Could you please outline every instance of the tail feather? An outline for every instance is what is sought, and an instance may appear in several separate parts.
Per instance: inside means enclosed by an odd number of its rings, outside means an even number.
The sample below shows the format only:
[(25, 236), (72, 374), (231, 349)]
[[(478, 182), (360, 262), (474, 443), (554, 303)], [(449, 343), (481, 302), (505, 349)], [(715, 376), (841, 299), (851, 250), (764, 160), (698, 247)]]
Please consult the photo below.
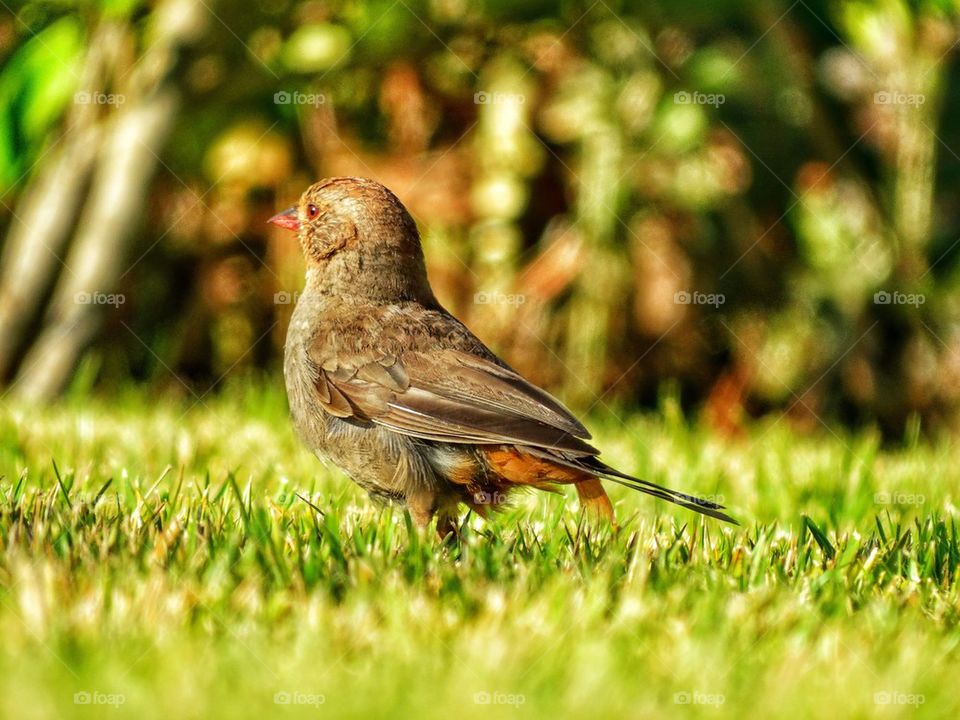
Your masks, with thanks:
[(697, 512), (736, 525), (740, 525), (736, 520), (722, 511), (726, 507), (716, 502), (694, 496), (625, 474), (607, 465), (594, 456), (581, 457), (572, 459), (544, 451), (538, 451), (542, 456), (569, 467), (584, 470), (617, 483)]

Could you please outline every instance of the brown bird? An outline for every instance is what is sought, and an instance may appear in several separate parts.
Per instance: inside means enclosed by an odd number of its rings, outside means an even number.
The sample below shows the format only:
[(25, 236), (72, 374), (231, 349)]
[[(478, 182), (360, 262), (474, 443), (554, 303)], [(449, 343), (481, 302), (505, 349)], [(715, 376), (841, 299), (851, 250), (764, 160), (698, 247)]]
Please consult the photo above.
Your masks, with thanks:
[(341, 177), (320, 181), (307, 189), (297, 205), (272, 217), (269, 222), (296, 232), (306, 260), (306, 283), (293, 314), (286, 338), (284, 372), (293, 422), (304, 443), (324, 461), (331, 460), (375, 499), (405, 504), (418, 526), (426, 527), (435, 515), (440, 536), (456, 530), (460, 503), (485, 517), (513, 491), (524, 488), (555, 490), (558, 485), (573, 484), (587, 513), (613, 521), (613, 509), (599, 478), (607, 479), (719, 519), (733, 522), (720, 505), (621, 473), (601, 461), (586, 429), (560, 402), (516, 373), (438, 303), (428, 281), (418, 230), (408, 211), (387, 188), (369, 179)]

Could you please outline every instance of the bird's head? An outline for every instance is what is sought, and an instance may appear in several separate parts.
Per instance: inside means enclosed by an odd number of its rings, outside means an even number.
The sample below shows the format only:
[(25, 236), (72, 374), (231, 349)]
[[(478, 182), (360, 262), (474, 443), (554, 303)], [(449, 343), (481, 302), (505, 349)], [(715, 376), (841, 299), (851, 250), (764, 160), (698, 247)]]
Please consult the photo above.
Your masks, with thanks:
[(381, 184), (369, 179), (353, 177), (334, 177), (315, 183), (304, 192), (296, 205), (272, 217), (268, 222), (296, 232), (307, 264), (307, 287), (336, 294), (361, 296), (385, 301), (414, 300), (432, 300), (418, 230), (408, 211), (393, 193)]

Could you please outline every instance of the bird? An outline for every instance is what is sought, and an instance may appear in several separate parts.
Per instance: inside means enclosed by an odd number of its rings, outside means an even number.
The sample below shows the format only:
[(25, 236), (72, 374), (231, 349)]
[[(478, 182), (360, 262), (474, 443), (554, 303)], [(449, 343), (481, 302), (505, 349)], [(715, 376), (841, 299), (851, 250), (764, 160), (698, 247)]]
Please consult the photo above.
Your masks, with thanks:
[(585, 426), (558, 400), (517, 373), (439, 303), (430, 285), (417, 224), (399, 199), (381, 183), (361, 177), (331, 177), (312, 184), (295, 205), (271, 217), (268, 222), (296, 233), (306, 263), (305, 284), (290, 319), (284, 349), (284, 376), (291, 417), (299, 438), (321, 461), (336, 465), (377, 502), (403, 505), (419, 528), (428, 528), (435, 517), (437, 535), (457, 534), (463, 505), (485, 519), (504, 507), (515, 492), (526, 489), (555, 491), (572, 484), (586, 515), (615, 525), (614, 510), (601, 480), (615, 482), (714, 518), (736, 524), (720, 504), (626, 474), (601, 461)]

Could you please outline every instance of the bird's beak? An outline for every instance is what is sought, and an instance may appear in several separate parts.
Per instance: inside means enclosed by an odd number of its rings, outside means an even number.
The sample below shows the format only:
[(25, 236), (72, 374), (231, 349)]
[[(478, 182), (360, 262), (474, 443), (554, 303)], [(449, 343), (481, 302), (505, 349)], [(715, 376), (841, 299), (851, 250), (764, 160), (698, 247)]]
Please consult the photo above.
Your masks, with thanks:
[(268, 222), (295, 232), (299, 229), (299, 222), (297, 216), (297, 209), (295, 205), (269, 218)]

